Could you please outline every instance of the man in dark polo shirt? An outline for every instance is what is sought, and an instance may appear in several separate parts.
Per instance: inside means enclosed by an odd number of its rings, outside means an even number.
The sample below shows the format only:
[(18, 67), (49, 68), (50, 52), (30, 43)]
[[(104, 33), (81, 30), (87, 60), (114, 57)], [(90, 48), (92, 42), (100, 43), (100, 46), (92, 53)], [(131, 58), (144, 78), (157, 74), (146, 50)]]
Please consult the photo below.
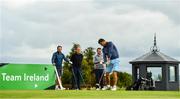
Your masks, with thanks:
[[(103, 45), (103, 53), (104, 63), (105, 61), (107, 65), (106, 70), (106, 75), (107, 87), (105, 88), (110, 89), (113, 91), (117, 90), (117, 87), (116, 87), (118, 79), (117, 74), (117, 72), (120, 72), (119, 55), (118, 51), (115, 45), (111, 42), (109, 42), (101, 38), (101, 39), (98, 40), (98, 42), (102, 47)], [(113, 77), (113, 84), (111, 85), (113, 85), (111, 88), (110, 83), (110, 77), (111, 73)]]

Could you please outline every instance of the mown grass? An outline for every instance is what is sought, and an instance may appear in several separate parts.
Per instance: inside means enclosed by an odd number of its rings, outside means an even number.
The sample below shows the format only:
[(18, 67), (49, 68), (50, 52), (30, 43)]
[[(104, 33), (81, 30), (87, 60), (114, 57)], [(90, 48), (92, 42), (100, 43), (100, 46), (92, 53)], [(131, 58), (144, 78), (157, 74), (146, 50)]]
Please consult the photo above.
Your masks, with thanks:
[(110, 99), (114, 98), (125, 99), (180, 99), (180, 92), (178, 91), (126, 91), (122, 90), (116, 91), (104, 91), (86, 90), (78, 90), (80, 91), (72, 90), (56, 91), (54, 90), (0, 90), (0, 98), (35, 98), (55, 98), (72, 99), (82, 99), (86, 98), (93, 99)]

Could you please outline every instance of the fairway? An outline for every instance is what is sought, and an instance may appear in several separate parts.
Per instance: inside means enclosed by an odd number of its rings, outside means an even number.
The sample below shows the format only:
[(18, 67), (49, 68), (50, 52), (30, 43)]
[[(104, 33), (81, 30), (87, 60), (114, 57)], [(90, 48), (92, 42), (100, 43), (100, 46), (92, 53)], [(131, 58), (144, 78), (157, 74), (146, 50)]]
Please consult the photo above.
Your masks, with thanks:
[(20, 98), (55, 98), (72, 99), (82, 99), (86, 98), (101, 99), (110, 99), (114, 98), (125, 99), (160, 99), (180, 99), (180, 92), (178, 91), (126, 91), (122, 90), (116, 91), (104, 91), (86, 90), (78, 90), (80, 91), (72, 90), (57, 91), (53, 90), (10, 90), (1, 90), (0, 93), (0, 98)]

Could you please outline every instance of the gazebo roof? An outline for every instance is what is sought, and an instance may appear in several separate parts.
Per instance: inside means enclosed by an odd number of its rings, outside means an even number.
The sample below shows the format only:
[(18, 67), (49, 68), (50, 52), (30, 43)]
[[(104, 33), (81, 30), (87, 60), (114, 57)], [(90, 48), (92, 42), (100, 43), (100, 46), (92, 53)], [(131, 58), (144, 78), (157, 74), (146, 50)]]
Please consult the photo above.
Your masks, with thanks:
[(150, 52), (145, 54), (144, 55), (140, 57), (135, 59), (136, 60), (130, 61), (131, 64), (136, 63), (170, 63), (179, 64), (180, 62), (180, 61), (179, 61), (175, 59), (160, 52), (157, 46), (156, 45), (156, 36), (154, 36), (154, 46), (152, 47)]
[(162, 53), (158, 51), (156, 52), (150, 52), (140, 57), (135, 59), (136, 60), (130, 61), (131, 64), (136, 63), (180, 63), (180, 61), (177, 60)]

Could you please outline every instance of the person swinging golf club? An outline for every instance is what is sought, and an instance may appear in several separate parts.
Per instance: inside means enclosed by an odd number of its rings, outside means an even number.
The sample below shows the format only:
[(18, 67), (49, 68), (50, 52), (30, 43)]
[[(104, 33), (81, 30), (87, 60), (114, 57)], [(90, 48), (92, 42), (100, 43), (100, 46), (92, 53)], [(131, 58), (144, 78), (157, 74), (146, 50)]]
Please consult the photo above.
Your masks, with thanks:
[(63, 70), (62, 63), (64, 59), (66, 62), (70, 62), (69, 61), (62, 52), (62, 46), (57, 46), (57, 51), (53, 53), (51, 61), (52, 61), (53, 66), (55, 66), (54, 69), (55, 67), (56, 77), (56, 84), (55, 89), (58, 90), (65, 90), (65, 89), (62, 85), (61, 77), (63, 73)]
[[(101, 39), (98, 40), (98, 42), (102, 47), (103, 45), (103, 50), (102, 48), (103, 53), (104, 63), (105, 61), (107, 65), (106, 70), (106, 81), (107, 85), (105, 89), (110, 89), (114, 91), (117, 90), (117, 87), (116, 87), (118, 79), (117, 74), (117, 72), (120, 72), (119, 56), (118, 51), (116, 47), (112, 42), (108, 42), (105, 40), (101, 38)], [(112, 74), (113, 78), (113, 84), (111, 85), (113, 85), (111, 88), (110, 83), (110, 74)]]
[(77, 44), (76, 46), (75, 44), (74, 51), (74, 52), (71, 57), (70, 60), (72, 63), (72, 89), (78, 90), (82, 89), (80, 87), (80, 80), (82, 79), (84, 83), (84, 80), (82, 76), (81, 67), (82, 62), (83, 58), (83, 55), (81, 53), (81, 48), (79, 44)]

